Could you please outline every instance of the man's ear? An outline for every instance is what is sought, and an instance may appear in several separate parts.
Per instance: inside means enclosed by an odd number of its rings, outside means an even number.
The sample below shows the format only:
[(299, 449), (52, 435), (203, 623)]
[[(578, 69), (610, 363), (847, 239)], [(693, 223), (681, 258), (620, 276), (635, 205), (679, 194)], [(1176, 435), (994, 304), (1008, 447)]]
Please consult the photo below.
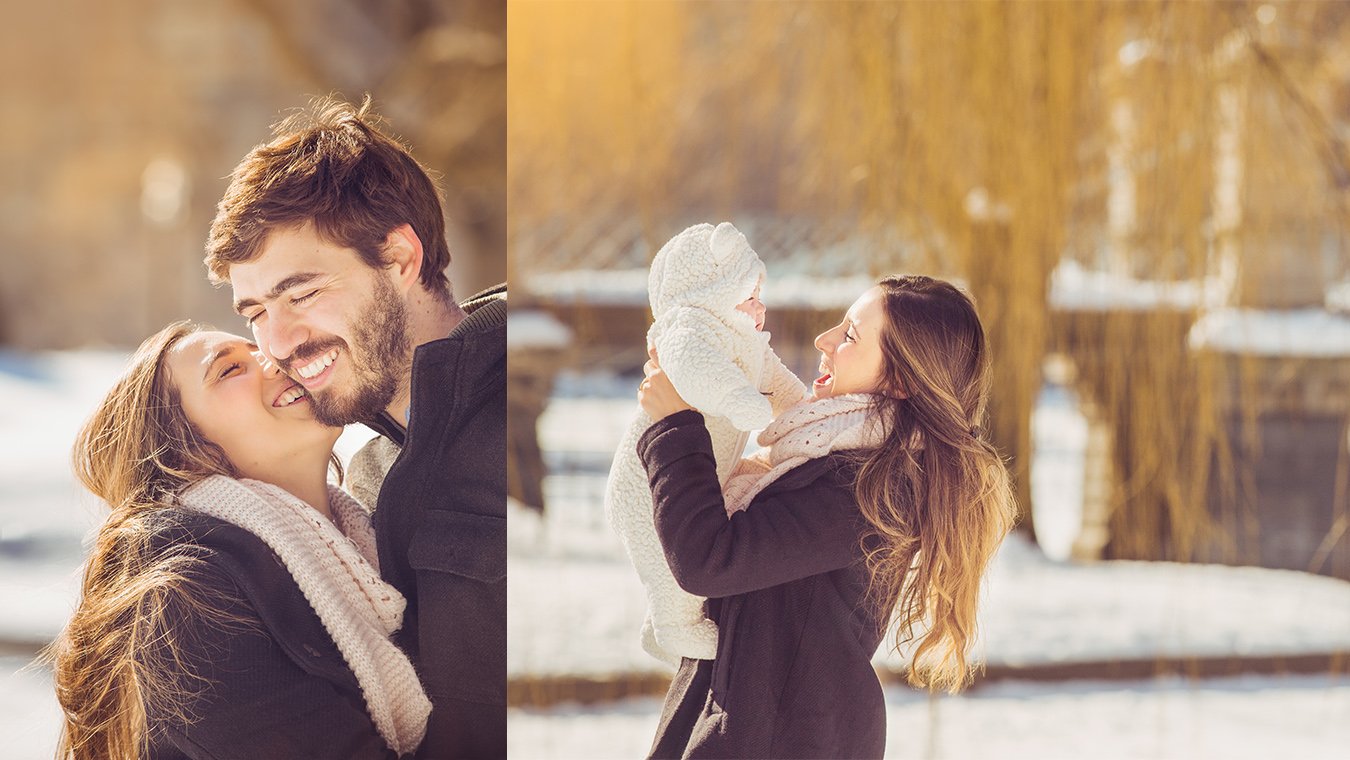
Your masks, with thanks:
[(383, 252), (387, 262), (386, 267), (397, 288), (405, 294), (418, 282), (424, 259), (422, 242), (409, 223), (398, 226), (388, 234)]

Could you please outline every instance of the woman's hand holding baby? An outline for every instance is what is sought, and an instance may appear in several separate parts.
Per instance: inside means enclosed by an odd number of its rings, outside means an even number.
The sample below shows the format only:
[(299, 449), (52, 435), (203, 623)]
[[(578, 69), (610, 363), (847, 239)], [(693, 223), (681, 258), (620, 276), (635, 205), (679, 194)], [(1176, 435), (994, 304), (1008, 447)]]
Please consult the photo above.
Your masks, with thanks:
[(680, 411), (692, 408), (678, 393), (668, 377), (660, 367), (654, 351), (648, 352), (652, 357), (644, 366), (644, 379), (639, 387), (638, 400), (641, 407), (654, 422)]

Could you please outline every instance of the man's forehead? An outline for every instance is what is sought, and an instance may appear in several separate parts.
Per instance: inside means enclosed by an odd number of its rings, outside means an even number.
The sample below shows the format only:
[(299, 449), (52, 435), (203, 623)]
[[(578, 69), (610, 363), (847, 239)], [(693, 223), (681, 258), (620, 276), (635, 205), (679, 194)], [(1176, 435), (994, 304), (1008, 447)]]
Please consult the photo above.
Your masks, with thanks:
[(231, 264), (228, 270), (229, 279), (237, 294), (241, 290), (264, 290), (272, 287), (277, 282), (301, 271), (320, 272), (335, 271), (361, 261), (354, 251), (326, 240), (315, 231), (311, 223), (295, 227), (282, 228), (271, 231), (260, 245), (256, 256), (248, 261)]

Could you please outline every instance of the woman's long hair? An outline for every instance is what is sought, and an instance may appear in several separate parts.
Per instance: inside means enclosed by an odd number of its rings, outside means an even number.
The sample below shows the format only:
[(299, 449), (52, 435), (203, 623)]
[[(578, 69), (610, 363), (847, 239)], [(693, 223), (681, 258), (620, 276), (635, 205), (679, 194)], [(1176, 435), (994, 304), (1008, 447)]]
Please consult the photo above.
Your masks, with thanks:
[(887, 321), (880, 334), (883, 357), (882, 401), (877, 411), (890, 421), (884, 444), (865, 453), (857, 476), (856, 493), (860, 508), (872, 529), (864, 542), (871, 579), (871, 599), (887, 618), (893, 611), (897, 619), (896, 647), (914, 640), (916, 627), (922, 630), (912, 652), (909, 678), (914, 684), (956, 692), (973, 676), (967, 655), (976, 632), (976, 614), (983, 575), (995, 550), (1013, 525), (1015, 510), (1010, 478), (1002, 458), (981, 430), (990, 391), (990, 363), (983, 330), (971, 298), (952, 285), (932, 277), (890, 276), (880, 282)]
[(82, 598), (68, 625), (45, 654), (54, 665), (57, 696), (65, 716), (58, 757), (120, 760), (141, 756), (147, 739), (146, 696), (154, 694), (156, 714), (183, 716), (192, 676), (191, 669), (178, 659), (174, 625), (167, 619), (170, 603), (187, 603), (190, 610), (226, 624), (211, 595), (200, 590), (185, 594), (196, 557), (184, 549), (155, 550), (151, 543), (157, 520), (182, 489), (212, 474), (236, 474), (224, 451), (201, 436), (187, 418), (165, 364), (165, 356), (179, 341), (203, 328), (190, 322), (177, 322), (150, 337), (138, 349), (131, 364), (78, 435), (73, 454), (74, 469), (81, 482), (110, 506), (112, 512), (99, 531), (83, 575)]

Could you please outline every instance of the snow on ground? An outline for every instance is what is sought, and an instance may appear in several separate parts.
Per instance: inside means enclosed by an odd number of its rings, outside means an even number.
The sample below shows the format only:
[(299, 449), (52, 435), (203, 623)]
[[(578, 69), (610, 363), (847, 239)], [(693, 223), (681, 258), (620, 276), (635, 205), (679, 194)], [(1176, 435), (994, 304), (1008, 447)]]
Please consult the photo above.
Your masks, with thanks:
[(78, 586), (78, 568), (83, 553), (81, 541), (103, 517), (99, 503), (76, 483), (71, 468), (70, 451), (77, 431), (125, 365), (127, 353), (96, 351), (32, 354), (0, 351), (0, 468), (0, 611), (0, 640), (44, 641), (57, 631), (71, 611)]
[[(527, 289), (531, 293), (557, 303), (571, 303), (610, 306), (646, 307), (648, 303), (648, 269), (574, 270), (550, 273), (529, 279)], [(799, 307), (841, 311), (848, 308), (860, 295), (876, 284), (878, 278), (865, 275), (816, 276), (780, 272), (772, 261), (766, 261), (770, 268), (770, 274), (764, 286), (762, 301), (770, 308)]]
[(1324, 303), (1328, 310), (1344, 314), (1350, 312), (1350, 281), (1341, 281), (1332, 284), (1327, 287)]
[(558, 320), (544, 311), (525, 311), (517, 310), (508, 314), (507, 331), (508, 347), (513, 350), (533, 348), (564, 348), (570, 344), (572, 337), (572, 331)]
[[(989, 577), (977, 655), (990, 664), (1010, 666), (1202, 656), (1220, 657), (1332, 652), (1350, 650), (1350, 582), (1303, 573), (1259, 568), (1121, 561), (1083, 564), (1054, 560), (1014, 536), (997, 556)], [(549, 508), (543, 517), (513, 504), (509, 532), (509, 673), (513, 676), (611, 676), (624, 673), (666, 672), (666, 668), (640, 650), (637, 633), (646, 606), (641, 587), (602, 511), (603, 484), (614, 450), (636, 407), (632, 391), (637, 378), (565, 374), (540, 421), (540, 441), (552, 474), (544, 481)], [(1036, 413), (1037, 459), (1033, 465), (1038, 527), (1046, 525), (1045, 539), (1059, 542), (1058, 556), (1064, 556), (1078, 518), (1085, 426), (1064, 389), (1049, 388), (1041, 397)], [(900, 667), (900, 658), (892, 653), (878, 658), (890, 667)]]
[(0, 736), (5, 737), (0, 756), (17, 760), (55, 757), (60, 721), (60, 710), (53, 690), (50, 671), (44, 668), (30, 666), (26, 658), (7, 656), (0, 656)]
[(1064, 260), (1052, 271), (1049, 301), (1051, 308), (1074, 311), (1129, 310), (1141, 311), (1162, 308), (1189, 310), (1203, 307), (1214, 308), (1221, 305), (1227, 292), (1224, 282), (1220, 277), (1212, 277), (1202, 280), (1173, 281), (1143, 280), (1099, 270), (1091, 270), (1074, 261)]
[(1350, 316), (1319, 309), (1260, 310), (1256, 309), (1226, 308), (1205, 313), (1192, 327), (1189, 336), (1189, 344), (1193, 349), (1265, 356), (1284, 356), (1338, 358), (1350, 356)]
[[(888, 759), (967, 760), (981, 758), (1054, 760), (1088, 758), (1096, 760), (1268, 760), (1279, 757), (1320, 760), (1343, 757), (1350, 738), (1350, 676), (1246, 677), (1190, 682), (1173, 678), (1128, 682), (1077, 682), (1070, 684), (1002, 682), (957, 697), (928, 695), (900, 687), (886, 688)], [(630, 758), (644, 756), (654, 735), (660, 708), (659, 699), (636, 699), (599, 706), (562, 705), (547, 709), (514, 709), (509, 712), (509, 756), (526, 760)]]

